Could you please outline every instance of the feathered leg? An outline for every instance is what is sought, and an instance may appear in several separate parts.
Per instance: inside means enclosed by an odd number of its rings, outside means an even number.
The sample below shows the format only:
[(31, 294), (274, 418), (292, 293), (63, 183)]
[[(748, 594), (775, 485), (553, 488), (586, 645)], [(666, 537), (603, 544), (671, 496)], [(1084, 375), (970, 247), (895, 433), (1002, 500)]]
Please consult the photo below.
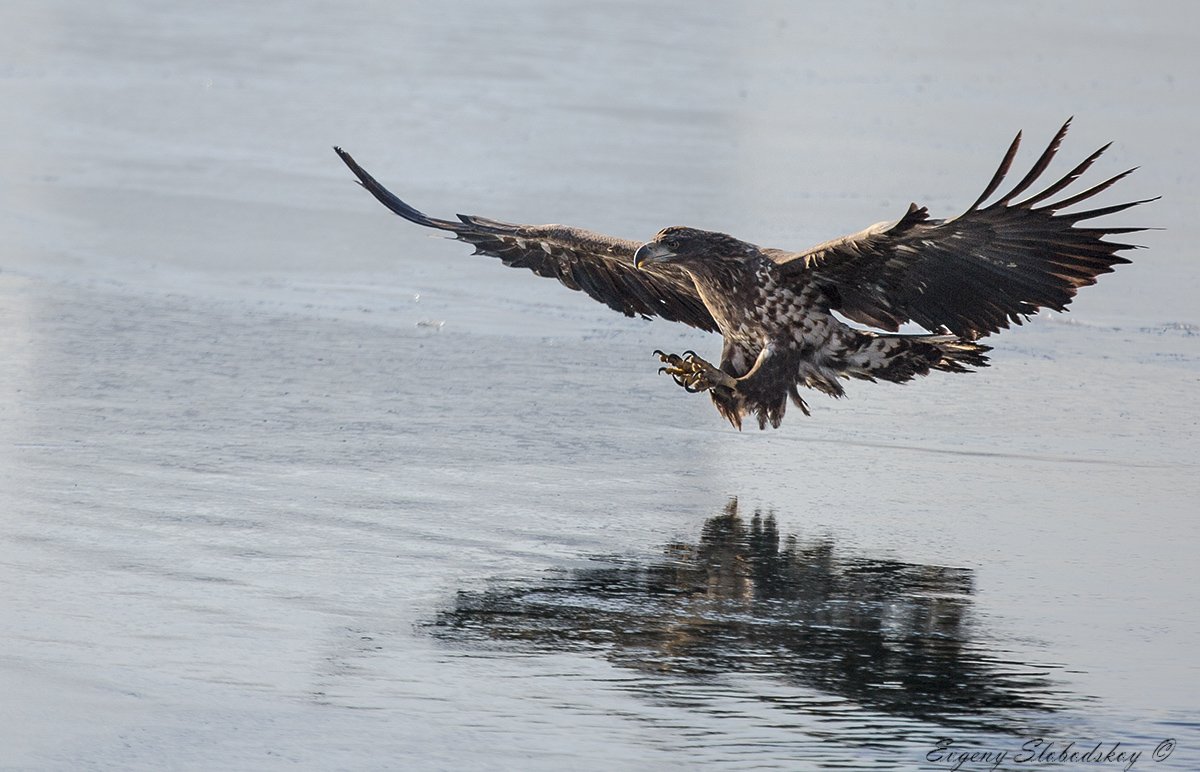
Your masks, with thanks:
[(712, 365), (689, 351), (682, 356), (654, 352), (667, 365), (659, 370), (671, 375), (678, 385), (692, 393), (707, 391), (718, 411), (736, 428), (741, 429), (743, 417), (754, 413), (761, 429), (769, 425), (777, 428), (781, 423), (789, 397), (808, 416), (809, 410), (794, 384), (794, 379), (780, 378), (780, 372), (790, 372), (784, 362), (773, 361), (770, 367), (765, 366), (769, 360), (779, 359), (772, 356), (772, 348), (762, 350), (748, 373), (738, 377)]

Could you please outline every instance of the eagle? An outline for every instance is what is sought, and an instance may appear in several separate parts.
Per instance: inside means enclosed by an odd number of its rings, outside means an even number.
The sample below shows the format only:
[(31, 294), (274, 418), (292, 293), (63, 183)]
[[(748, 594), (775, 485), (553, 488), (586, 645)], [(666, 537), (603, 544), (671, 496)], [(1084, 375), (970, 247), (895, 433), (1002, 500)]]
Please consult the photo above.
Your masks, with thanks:
[[(978, 339), (1027, 320), (1042, 307), (1064, 312), (1078, 290), (1129, 260), (1116, 253), (1138, 247), (1104, 238), (1147, 229), (1098, 225), (1087, 222), (1155, 199), (1146, 199), (1068, 213), (1062, 211), (1101, 193), (1136, 169), (1129, 169), (1079, 192), (1065, 192), (1112, 144), (1101, 147), (1048, 187), (1018, 200), (1041, 177), (1054, 158), (1070, 126), (1069, 118), (1031, 168), (1008, 192), (985, 204), (1004, 183), (1022, 140), (1019, 131), (982, 194), (958, 217), (935, 219), (914, 202), (902, 217), (798, 252), (761, 247), (723, 233), (682, 226), (666, 227), (645, 243), (561, 225), (520, 225), (464, 214), (451, 221), (427, 216), (391, 193), (339, 147), (333, 148), (362, 186), (392, 212), (416, 224), (447, 232), (484, 254), (581, 291), (627, 316), (658, 317), (722, 335), (723, 345), (718, 366), (689, 351), (681, 355), (655, 351), (664, 371), (688, 392), (707, 392), (721, 415), (739, 430), (746, 416), (753, 416), (761, 429), (779, 426), (790, 401), (809, 416), (800, 386), (841, 398), (847, 379), (904, 383), (935, 370), (956, 373), (987, 366), (989, 348)], [(900, 334), (901, 324), (918, 324), (926, 334)]]

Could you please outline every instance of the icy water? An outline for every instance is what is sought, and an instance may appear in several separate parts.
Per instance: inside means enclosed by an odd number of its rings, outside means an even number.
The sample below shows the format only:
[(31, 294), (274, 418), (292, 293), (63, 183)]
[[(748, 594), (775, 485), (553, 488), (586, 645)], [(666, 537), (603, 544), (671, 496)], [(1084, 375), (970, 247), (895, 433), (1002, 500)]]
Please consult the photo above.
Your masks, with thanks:
[[(954, 769), (1061, 769), (1200, 769), (1197, 393), (1200, 382), (1200, 270), (1194, 252), (1197, 24), (1191, 5), (836, 6), (643, 4), (399, 5), (78, 3), (6, 3), (0, 11), (0, 130), (0, 458), (0, 769)], [(340, 143), (382, 180), (431, 213), (566, 222), (636, 238), (678, 222), (726, 230), (764, 244), (800, 247), (898, 215), (912, 198), (948, 215), (975, 199), (1015, 129), (1040, 145), (1070, 113), (1077, 117), (1058, 170), (1116, 138), (1098, 176), (1142, 164), (1108, 201), (1162, 194), (1165, 199), (1121, 217), (1167, 229), (1141, 235), (1136, 261), (1085, 292), (1073, 310), (994, 337), (993, 369), (898, 387), (856, 384), (843, 402), (813, 397), (813, 416), (789, 415), (780, 431), (737, 433), (655, 371), (652, 349), (717, 351), (718, 340), (666, 324), (625, 319), (552, 283), (497, 265), (394, 219), (353, 184), (329, 147)]]

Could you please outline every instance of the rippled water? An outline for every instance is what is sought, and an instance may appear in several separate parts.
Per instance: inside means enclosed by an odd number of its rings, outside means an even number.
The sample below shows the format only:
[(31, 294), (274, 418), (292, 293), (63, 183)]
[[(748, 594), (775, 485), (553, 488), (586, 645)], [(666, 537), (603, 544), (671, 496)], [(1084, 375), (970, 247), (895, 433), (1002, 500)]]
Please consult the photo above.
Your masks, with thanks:
[[(453, 609), (440, 614), (431, 624), (435, 635), (452, 641), (509, 643), (527, 651), (589, 653), (661, 681), (658, 688), (678, 688), (733, 675), (765, 680), (777, 686), (761, 698), (763, 705), (844, 724), (859, 722), (883, 745), (904, 741), (906, 733), (880, 732), (880, 717), (936, 722), (950, 728), (1030, 733), (1039, 714), (1055, 712), (1066, 695), (1054, 687), (1046, 666), (1008, 661), (987, 642), (987, 630), (972, 618), (973, 570), (848, 555), (829, 538), (805, 540), (779, 534), (775, 515), (757, 512), (747, 521), (733, 499), (723, 513), (706, 519), (697, 543), (672, 542), (655, 561), (595, 558), (588, 567), (556, 570), (535, 581), (506, 582), (485, 591), (459, 593)], [(797, 690), (790, 699), (780, 698), (779, 687)]]
[[(1046, 768), (1017, 758), (1023, 747), (1141, 752), (1132, 769), (1200, 768), (1197, 686), (1197, 411), (1200, 359), (1189, 221), (1196, 184), (1189, 146), (1200, 125), (1184, 74), (1195, 49), (1189, 7), (1062, 4), (1043, 9), (942, 7), (935, 15), (894, 8), (597, 4), (406, 8), (362, 3), (330, 15), (317, 4), (179, 5), (170, 15), (136, 0), (95, 5), (62, 0), (0, 8), (0, 124), (15, 152), (0, 157), (0, 618), (0, 769), (664, 769), (953, 769), (937, 747), (1009, 754), (962, 769)], [(1136, 220), (1158, 226), (1131, 264), (1086, 292), (1070, 316), (1047, 317), (997, 337), (993, 369), (893, 388), (863, 384), (768, 433), (735, 432), (657, 373), (653, 348), (712, 350), (716, 340), (664, 324), (623, 319), (550, 283), (484, 261), (394, 220), (352, 184), (328, 147), (337, 142), (430, 212), (563, 221), (635, 237), (676, 221), (721, 228), (765, 243), (801, 246), (899, 214), (912, 196), (943, 213), (974, 199), (1014, 130), (1045, 137), (1074, 111), (1079, 155), (1116, 136), (1110, 169), (1145, 166), (1126, 182), (1129, 196), (1166, 195)], [(1125, 768), (1081, 759), (1055, 768)], [(1017, 63), (1013, 39), (1038, 52)]]

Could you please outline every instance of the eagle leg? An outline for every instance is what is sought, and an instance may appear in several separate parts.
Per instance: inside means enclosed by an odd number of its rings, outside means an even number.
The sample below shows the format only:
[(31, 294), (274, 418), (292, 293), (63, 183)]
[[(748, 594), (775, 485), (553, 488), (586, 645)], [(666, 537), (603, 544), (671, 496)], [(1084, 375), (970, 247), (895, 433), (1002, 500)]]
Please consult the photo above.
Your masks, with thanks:
[(660, 368), (658, 372), (670, 375), (676, 383), (690, 393), (704, 392), (719, 386), (733, 390), (737, 389), (737, 379), (706, 361), (690, 351), (681, 356), (656, 350), (654, 353), (666, 366)]

